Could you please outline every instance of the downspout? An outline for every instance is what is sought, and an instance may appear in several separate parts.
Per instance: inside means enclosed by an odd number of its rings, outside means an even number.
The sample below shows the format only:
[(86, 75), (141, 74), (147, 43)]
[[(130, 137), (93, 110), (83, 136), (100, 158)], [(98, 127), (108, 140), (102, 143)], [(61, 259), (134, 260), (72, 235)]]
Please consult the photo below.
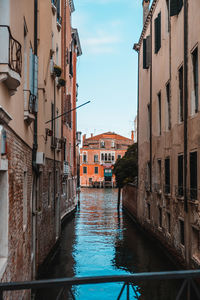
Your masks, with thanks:
[[(56, 148), (55, 141), (56, 140), (55, 133), (55, 119), (53, 121), (53, 152), (54, 156), (53, 161), (53, 166), (54, 182), (54, 213), (55, 215), (56, 207), (56, 164), (55, 153), (56, 149), (54, 148)], [(54, 119), (56, 114), (56, 86), (55, 77), (54, 80), (54, 113), (53, 111), (54, 115)]]
[(188, 0), (184, 0), (184, 209), (187, 214), (188, 210), (187, 191), (187, 161), (188, 143), (187, 138), (188, 128), (187, 124), (188, 112)]
[[(34, 139), (33, 143), (32, 158), (32, 165), (34, 172), (35, 170), (36, 175), (38, 175), (38, 169), (36, 163), (36, 154), (38, 146), (37, 135), (37, 112), (35, 113), (34, 128)], [(38, 33), (38, 0), (35, 0), (34, 3), (34, 54), (37, 55), (38, 49), (37, 45)]]
[(190, 263), (191, 244), (190, 223), (190, 215), (188, 209), (187, 188), (187, 182), (188, 176), (187, 172), (188, 160), (188, 142), (187, 138), (188, 136), (188, 0), (184, 0), (184, 209), (185, 213), (184, 217), (185, 245), (185, 257), (187, 266), (189, 267)]
[(150, 74), (150, 192), (152, 192), (152, 55), (153, 57), (152, 52), (152, 20), (151, 18), (150, 29), (150, 37), (151, 43), (150, 41), (151, 45), (151, 57)]
[(139, 67), (140, 55), (140, 51), (137, 51), (138, 55), (138, 85), (137, 100), (138, 101), (137, 106), (137, 171), (138, 169), (137, 178), (137, 188), (138, 190), (139, 176), (139, 163), (138, 165), (139, 157), (139, 90), (140, 86), (139, 77)]

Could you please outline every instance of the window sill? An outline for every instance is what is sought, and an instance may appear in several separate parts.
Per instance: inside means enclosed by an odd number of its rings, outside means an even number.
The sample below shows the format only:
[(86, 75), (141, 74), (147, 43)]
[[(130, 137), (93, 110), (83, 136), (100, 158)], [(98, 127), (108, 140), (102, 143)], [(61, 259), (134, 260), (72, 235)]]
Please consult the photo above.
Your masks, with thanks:
[(0, 280), (2, 278), (3, 274), (5, 271), (7, 263), (7, 258), (3, 257), (0, 257)]
[(60, 31), (62, 26), (58, 21), (56, 23), (58, 31)]
[(52, 9), (52, 14), (53, 12), (54, 16), (57, 10), (56, 6), (52, 3), (51, 5)]

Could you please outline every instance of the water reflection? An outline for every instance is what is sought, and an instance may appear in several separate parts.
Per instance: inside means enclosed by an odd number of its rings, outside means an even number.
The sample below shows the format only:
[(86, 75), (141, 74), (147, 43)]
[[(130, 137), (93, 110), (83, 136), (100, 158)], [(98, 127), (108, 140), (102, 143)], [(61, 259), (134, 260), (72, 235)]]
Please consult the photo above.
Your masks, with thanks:
[[(129, 218), (122, 213), (117, 214), (117, 190), (111, 189), (82, 189), (80, 197), (80, 207), (75, 216), (65, 226), (62, 233), (60, 246), (51, 263), (41, 277), (46, 278), (85, 276), (114, 275), (127, 274), (131, 274), (135, 272), (171, 270), (176, 268), (155, 244), (143, 234)], [(117, 299), (122, 284), (110, 284), (81, 286), (73, 288), (75, 294), (77, 299), (89, 300), (110, 299)], [(165, 299), (169, 300), (175, 298), (176, 286), (176, 282), (143, 282), (138, 287), (140, 291), (141, 295), (140, 299), (151, 300)], [(56, 299), (59, 290), (48, 291), (38, 294), (37, 299)], [(67, 297), (62, 299), (71, 299), (70, 296)], [(125, 296), (120, 299), (127, 299)]]

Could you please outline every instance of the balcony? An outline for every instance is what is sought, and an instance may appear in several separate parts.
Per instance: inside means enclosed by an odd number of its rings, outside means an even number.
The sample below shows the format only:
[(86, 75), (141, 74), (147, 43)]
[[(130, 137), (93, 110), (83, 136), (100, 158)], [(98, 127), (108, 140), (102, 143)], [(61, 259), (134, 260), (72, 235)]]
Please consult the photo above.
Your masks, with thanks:
[(196, 188), (190, 188), (188, 191), (188, 199), (192, 201), (194, 201), (198, 199), (198, 189)]
[(35, 119), (35, 114), (37, 111), (37, 106), (36, 108), (37, 103), (37, 99), (35, 95), (32, 94), (30, 90), (24, 90), (24, 96), (26, 104), (24, 110), (24, 119), (30, 126), (31, 122)]
[(4, 83), (7, 87), (11, 96), (15, 94), (17, 88), (20, 84), (21, 80), (22, 60), (22, 56), (21, 45), (18, 41), (13, 38), (10, 30), (9, 26), (4, 25), (0, 25), (0, 40), (2, 41), (0, 49), (0, 82), (4, 82)]
[(165, 195), (170, 196), (171, 190), (171, 186), (166, 184), (164, 186), (164, 191)]

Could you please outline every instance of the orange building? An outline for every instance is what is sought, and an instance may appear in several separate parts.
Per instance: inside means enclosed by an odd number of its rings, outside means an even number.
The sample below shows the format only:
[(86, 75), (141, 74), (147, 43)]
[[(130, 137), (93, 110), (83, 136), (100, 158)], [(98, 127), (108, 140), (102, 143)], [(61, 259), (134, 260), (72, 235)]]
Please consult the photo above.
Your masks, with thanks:
[(133, 144), (133, 131), (131, 139), (124, 137), (113, 132), (109, 132), (93, 136), (91, 133), (91, 137), (86, 139), (86, 135), (83, 135), (83, 145), (80, 151), (80, 183), (82, 187), (107, 187), (105, 186), (115, 187), (115, 178), (112, 171), (115, 161), (119, 158), (123, 157), (129, 145)]

